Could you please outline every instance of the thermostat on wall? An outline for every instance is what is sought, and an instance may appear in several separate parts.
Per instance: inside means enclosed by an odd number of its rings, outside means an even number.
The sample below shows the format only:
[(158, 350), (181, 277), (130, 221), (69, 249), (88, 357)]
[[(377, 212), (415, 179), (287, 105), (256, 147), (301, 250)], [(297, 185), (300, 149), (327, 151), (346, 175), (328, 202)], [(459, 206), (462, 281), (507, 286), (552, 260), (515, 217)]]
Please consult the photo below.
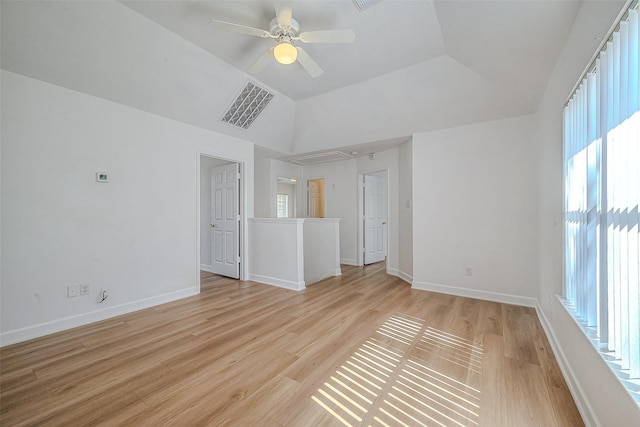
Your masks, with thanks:
[(96, 172), (96, 181), (98, 182), (107, 183), (108, 181), (108, 174), (105, 172)]

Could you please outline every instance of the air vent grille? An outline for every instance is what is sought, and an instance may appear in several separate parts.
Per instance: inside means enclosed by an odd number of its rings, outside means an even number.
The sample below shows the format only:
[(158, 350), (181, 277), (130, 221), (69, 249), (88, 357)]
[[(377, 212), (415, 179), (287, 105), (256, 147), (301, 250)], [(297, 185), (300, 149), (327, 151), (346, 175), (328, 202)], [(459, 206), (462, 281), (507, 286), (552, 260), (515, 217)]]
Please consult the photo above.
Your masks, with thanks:
[(287, 159), (288, 162), (294, 163), (300, 165), (309, 165), (328, 162), (332, 162), (336, 161), (350, 159), (354, 157), (339, 151), (332, 151), (330, 152), (318, 153), (301, 156)]
[(227, 111), (221, 120), (226, 123), (245, 129), (248, 129), (253, 122), (260, 114), (275, 95), (249, 81)]
[(353, 0), (354, 5), (361, 11), (382, 0)]

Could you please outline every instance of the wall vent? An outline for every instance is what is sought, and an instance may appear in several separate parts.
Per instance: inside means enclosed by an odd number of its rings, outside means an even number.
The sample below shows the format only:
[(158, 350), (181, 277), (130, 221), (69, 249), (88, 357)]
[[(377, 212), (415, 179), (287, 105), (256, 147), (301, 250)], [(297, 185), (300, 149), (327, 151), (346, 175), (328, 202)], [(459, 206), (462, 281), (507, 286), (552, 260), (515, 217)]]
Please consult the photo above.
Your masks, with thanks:
[(382, 0), (353, 0), (354, 5), (361, 11)]
[(286, 161), (300, 165), (306, 166), (307, 165), (344, 160), (354, 158), (350, 155), (339, 151), (331, 151), (322, 153), (310, 154), (302, 156), (286, 159)]
[(259, 115), (275, 95), (251, 82), (248, 82), (227, 111), (222, 118), (221, 121), (247, 130), (253, 122)]

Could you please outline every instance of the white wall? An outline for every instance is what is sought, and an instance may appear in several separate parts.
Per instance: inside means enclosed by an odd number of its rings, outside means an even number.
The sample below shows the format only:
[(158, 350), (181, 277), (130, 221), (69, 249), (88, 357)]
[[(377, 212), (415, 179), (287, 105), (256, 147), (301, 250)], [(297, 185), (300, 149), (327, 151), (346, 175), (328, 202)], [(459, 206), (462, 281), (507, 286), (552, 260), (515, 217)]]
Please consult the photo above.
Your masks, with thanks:
[(600, 40), (607, 32), (621, 8), (624, 2), (583, 2), (566, 43), (552, 74), (540, 105), (537, 141), (538, 148), (539, 222), (538, 230), (539, 272), (538, 298), (541, 317), (573, 395), (587, 425), (596, 426), (625, 426), (638, 425), (640, 418), (640, 409), (619, 382), (581, 330), (554, 296), (562, 293), (563, 260), (562, 137), (562, 110), (573, 86), (597, 49)]
[[(475, 122), (519, 115), (523, 112), (532, 112), (527, 100), (513, 92), (509, 92), (499, 85), (494, 84), (449, 56), (443, 55), (438, 57), (337, 90), (299, 101), (295, 105), (296, 116), (293, 133), (293, 153), (301, 153), (402, 137), (418, 132), (447, 128)], [(443, 99), (456, 100), (456, 102), (442, 102)]]
[(357, 163), (355, 159), (341, 161), (308, 166), (304, 167), (302, 172), (304, 178), (325, 178), (325, 218), (340, 218), (340, 253), (341, 263), (355, 265), (357, 261)]
[(306, 218), (303, 225), (304, 251), (304, 281), (307, 286), (315, 283), (328, 277), (341, 275), (340, 260), (339, 235), (339, 227), (340, 219), (332, 218)]
[[(2, 234), (1, 341), (4, 345), (197, 293), (198, 274), (197, 195), (199, 151), (244, 163), (246, 172), (244, 199), (248, 217), (253, 214), (253, 145), (247, 142), (2, 70), (2, 169)], [(92, 295), (72, 298), (66, 298), (67, 286), (89, 282)], [(102, 305), (95, 302), (101, 288), (109, 289), (109, 297)], [(96, 171), (109, 172), (109, 183), (96, 183)]]
[(304, 289), (306, 285), (314, 283), (330, 276), (337, 276), (341, 274), (339, 255), (339, 227), (340, 219), (328, 218), (319, 219), (313, 218), (251, 218), (249, 222), (251, 238), (250, 243), (250, 250), (252, 261), (249, 279), (258, 282), (299, 291)]
[(297, 179), (298, 183), (295, 185), (296, 209), (293, 213), (293, 217), (304, 217), (304, 213), (303, 209), (304, 205), (303, 193), (300, 182), (303, 167), (274, 159), (271, 156), (278, 155), (273, 152), (256, 147), (255, 170), (255, 214), (256, 218), (276, 218), (276, 212), (277, 177), (283, 177)]
[(254, 176), (254, 189), (255, 193), (254, 202), (254, 213), (257, 218), (265, 218), (270, 217), (271, 213), (271, 161), (270, 154), (266, 151), (255, 145), (254, 162), (255, 167)]
[(398, 210), (399, 214), (398, 219), (398, 268), (399, 276), (410, 283), (413, 281), (413, 223), (412, 190), (413, 186), (412, 181), (412, 143), (410, 141), (401, 145), (398, 149), (398, 179), (399, 187), (397, 192), (399, 206)]
[(305, 271), (304, 236), (303, 219), (285, 218), (278, 219), (274, 218), (253, 218), (249, 220), (250, 234), (250, 252), (252, 261), (250, 271), (249, 280), (299, 291), (305, 289)]
[(367, 156), (358, 158), (358, 174), (365, 174), (382, 170), (387, 170), (388, 208), (387, 228), (388, 234), (388, 242), (387, 263), (386, 267), (388, 273), (408, 279), (408, 274), (399, 270), (399, 194), (398, 147), (393, 149), (377, 152), (374, 160)]
[[(538, 280), (537, 226), (537, 180), (535, 140), (536, 117), (530, 115), (457, 128), (414, 135), (412, 148), (413, 166), (413, 286), (418, 288), (526, 305), (534, 305)], [(466, 275), (466, 268), (472, 268), (472, 276)]]

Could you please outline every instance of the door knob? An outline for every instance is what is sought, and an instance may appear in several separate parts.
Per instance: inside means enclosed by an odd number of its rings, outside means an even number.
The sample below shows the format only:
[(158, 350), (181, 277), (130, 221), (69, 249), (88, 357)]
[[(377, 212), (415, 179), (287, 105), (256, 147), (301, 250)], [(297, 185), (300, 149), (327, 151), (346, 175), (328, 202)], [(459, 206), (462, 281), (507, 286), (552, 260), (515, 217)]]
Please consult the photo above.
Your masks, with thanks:
[(386, 222), (381, 223), (384, 225), (386, 225)]
[(214, 227), (216, 226), (213, 224), (209, 224), (209, 226), (213, 228)]

